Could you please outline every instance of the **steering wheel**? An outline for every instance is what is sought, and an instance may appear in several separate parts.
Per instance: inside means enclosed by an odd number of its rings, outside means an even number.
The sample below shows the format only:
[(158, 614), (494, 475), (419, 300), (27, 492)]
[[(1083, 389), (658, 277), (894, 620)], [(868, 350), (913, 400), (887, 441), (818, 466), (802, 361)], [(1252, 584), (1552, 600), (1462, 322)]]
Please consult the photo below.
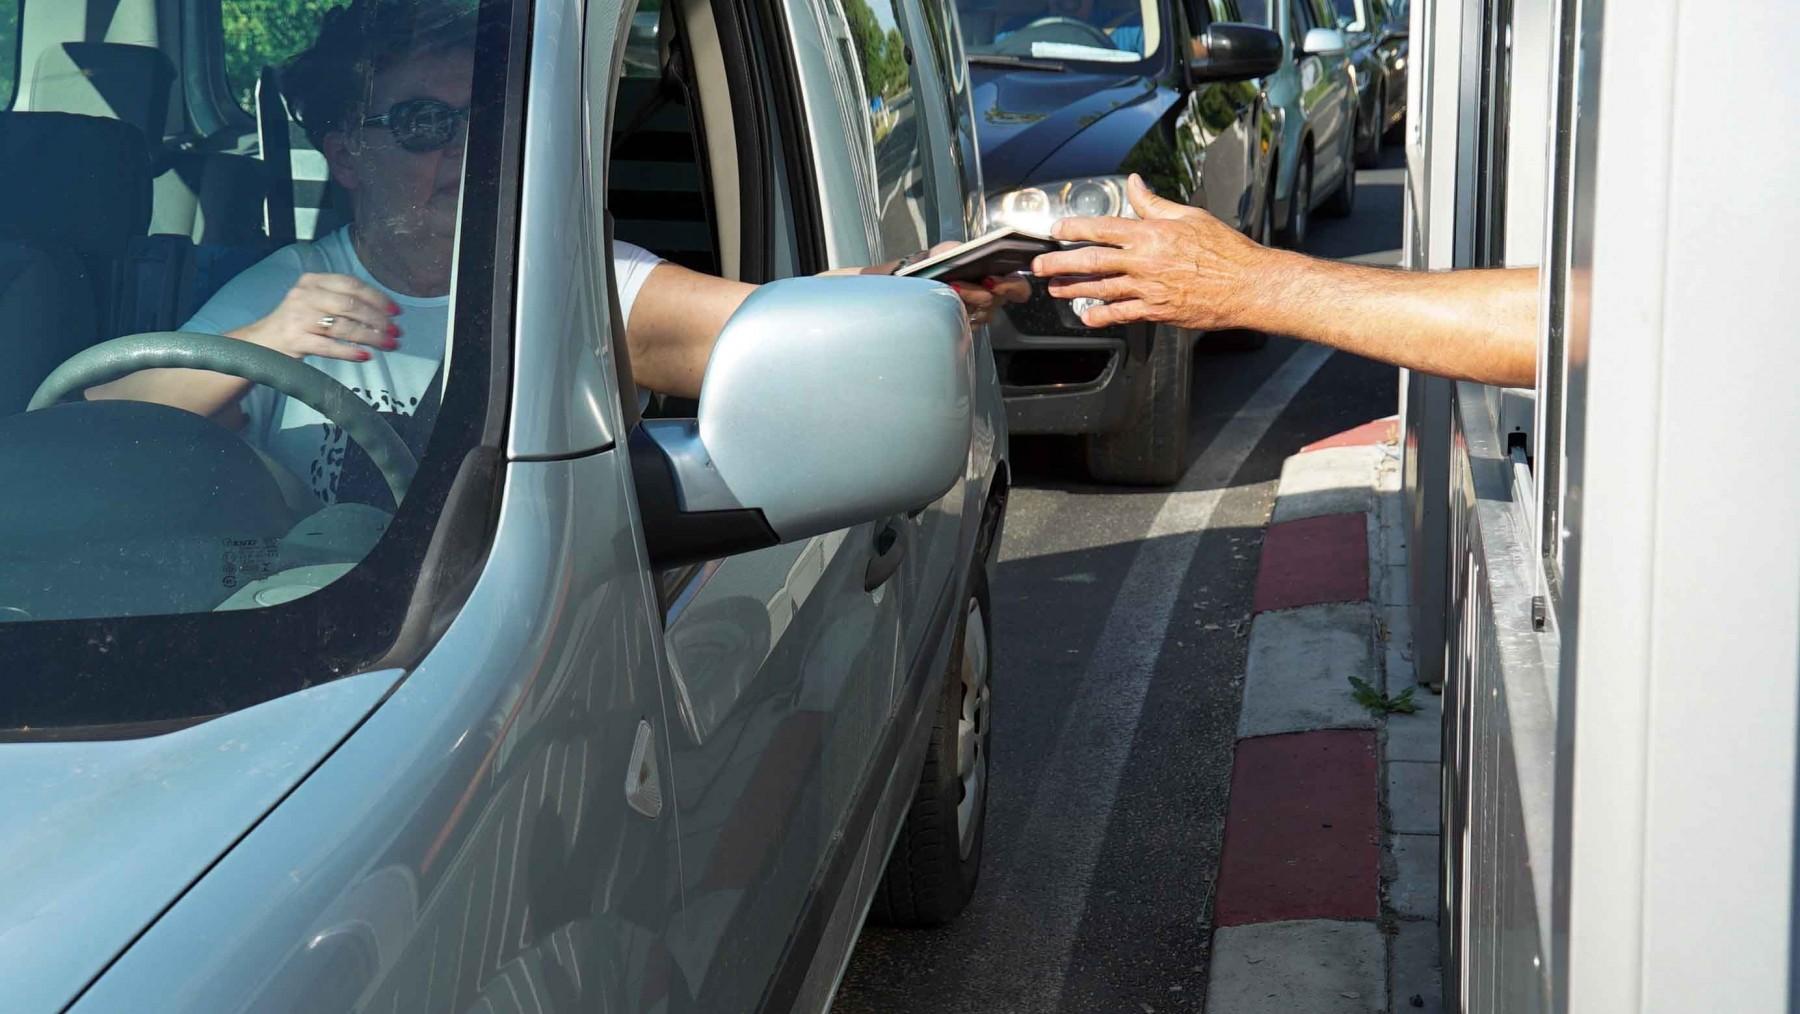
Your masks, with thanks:
[(271, 349), (229, 337), (189, 332), (152, 332), (118, 338), (83, 350), (59, 365), (36, 390), (26, 409), (33, 411), (56, 404), (72, 394), (151, 368), (178, 368), (211, 371), (262, 384), (303, 403), (337, 425), (365, 451), (382, 476), (398, 506), (418, 469), (416, 460), (407, 445), (377, 412), (343, 385), (320, 370)]
[(1076, 18), (1052, 15), (1040, 18), (1031, 22), (1002, 41), (1001, 51), (1012, 51), (1015, 44), (1022, 44), (1024, 53), (1029, 51), (1032, 42), (1072, 42), (1078, 45), (1092, 45), (1097, 44), (1098, 48), (1117, 49), (1115, 43), (1104, 31), (1085, 21)]

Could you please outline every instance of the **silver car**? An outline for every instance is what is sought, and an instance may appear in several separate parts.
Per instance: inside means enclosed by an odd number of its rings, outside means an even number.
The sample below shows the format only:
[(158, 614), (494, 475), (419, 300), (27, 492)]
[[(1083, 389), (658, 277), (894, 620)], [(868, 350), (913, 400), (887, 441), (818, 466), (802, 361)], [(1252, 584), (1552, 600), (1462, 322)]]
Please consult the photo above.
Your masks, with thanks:
[(1312, 212), (1316, 209), (1333, 216), (1348, 216), (1355, 206), (1354, 148), (1359, 126), (1346, 41), (1326, 0), (1214, 0), (1226, 4), (1234, 19), (1276, 29), (1284, 39), (1286, 55), (1280, 68), (1262, 80), (1265, 97), (1278, 118), (1276, 178), (1271, 197), (1276, 241), (1300, 249), (1305, 244)]
[(1406, 68), (1409, 27), (1390, 10), (1386, 0), (1332, 0), (1339, 30), (1345, 34), (1350, 71), (1357, 96), (1356, 164), (1360, 168), (1373, 168), (1379, 164), (1384, 138), (1392, 127), (1404, 121), (1406, 106)]
[[(964, 238), (981, 206), (966, 71), (947, 1), (650, 5), (604, 0), (479, 0), (473, 42), (445, 42), (431, 23), (377, 51), (375, 88), (341, 96), (368, 135), (331, 135), (318, 151), (286, 119), (295, 97), (321, 6), (312, 0), (92, 0), (89, 16), (28, 18), (16, 43), (27, 82), (0, 123), (2, 257), (30, 282), (0, 285), (28, 394), (0, 408), (0, 456), (14, 480), (0, 494), (0, 852), (0, 974), (7, 1011), (814, 1011), (826, 1009), (866, 914), (916, 926), (949, 920), (972, 896), (981, 862), (991, 708), (989, 595), (1008, 491), (1005, 420), (987, 339), (949, 288), (912, 278), (810, 276)], [(194, 306), (252, 284), (296, 254), (340, 239), (351, 260), (440, 227), (452, 238), (449, 295), (407, 299), (400, 339), (319, 348), (402, 375), (426, 358), (424, 399), (344, 386), (316, 364), (233, 337), (179, 331)], [(719, 331), (696, 403), (639, 394), (626, 341), (625, 242), (759, 286)], [(191, 386), (239, 380), (287, 399), (320, 420), (282, 434), (314, 442), (331, 482), (288, 473), (253, 424), (146, 401), (81, 398), (153, 367)], [(427, 170), (412, 220), (369, 223), (366, 205), (399, 184), (368, 173), (371, 158)], [(297, 321), (331, 332), (342, 316)]]

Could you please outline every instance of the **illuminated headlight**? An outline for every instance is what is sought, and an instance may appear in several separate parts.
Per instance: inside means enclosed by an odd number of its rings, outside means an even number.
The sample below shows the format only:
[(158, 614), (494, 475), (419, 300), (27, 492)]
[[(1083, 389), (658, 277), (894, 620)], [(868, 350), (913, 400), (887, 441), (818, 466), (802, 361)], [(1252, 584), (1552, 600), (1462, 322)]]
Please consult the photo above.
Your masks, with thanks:
[(1034, 185), (996, 195), (987, 201), (988, 218), (993, 226), (1005, 226), (1038, 233), (1048, 233), (1055, 222), (1063, 218), (1114, 216), (1135, 218), (1136, 214), (1126, 199), (1125, 176), (1107, 176), (1075, 179)]

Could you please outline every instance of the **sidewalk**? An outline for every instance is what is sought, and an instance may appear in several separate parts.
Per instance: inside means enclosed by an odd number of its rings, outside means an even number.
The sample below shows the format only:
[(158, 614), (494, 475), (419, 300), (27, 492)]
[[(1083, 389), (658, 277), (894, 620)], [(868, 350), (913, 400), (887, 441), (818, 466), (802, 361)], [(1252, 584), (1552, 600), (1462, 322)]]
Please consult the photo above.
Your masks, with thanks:
[[(1441, 1011), (1437, 920), (1439, 698), (1422, 686), (1411, 690), (1416, 713), (1380, 714), (1382, 696), (1391, 704), (1414, 685), (1406, 573), (1406, 538), (1394, 420), (1385, 418), (1312, 445), (1284, 463), (1274, 514), (1262, 548), (1225, 838), (1215, 899), (1207, 1014), (1357, 1014)], [(1359, 703), (1353, 677), (1372, 688)]]

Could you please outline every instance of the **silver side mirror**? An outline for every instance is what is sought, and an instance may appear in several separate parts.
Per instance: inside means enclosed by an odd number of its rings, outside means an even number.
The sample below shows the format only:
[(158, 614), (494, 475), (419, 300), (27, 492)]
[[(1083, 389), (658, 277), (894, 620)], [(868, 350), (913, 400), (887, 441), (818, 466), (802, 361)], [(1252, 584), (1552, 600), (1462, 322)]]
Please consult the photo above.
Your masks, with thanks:
[(925, 506), (949, 491), (966, 467), (973, 425), (974, 347), (963, 305), (952, 289), (922, 279), (852, 276), (788, 279), (761, 286), (732, 316), (718, 338), (704, 378), (696, 420), (646, 420), (632, 433), (631, 450), (649, 551), (654, 565), (664, 567), (792, 541)]
[(1301, 49), (1305, 55), (1334, 56), (1343, 54), (1347, 47), (1343, 34), (1338, 30), (1326, 28), (1313, 28), (1308, 31), (1303, 40)]

